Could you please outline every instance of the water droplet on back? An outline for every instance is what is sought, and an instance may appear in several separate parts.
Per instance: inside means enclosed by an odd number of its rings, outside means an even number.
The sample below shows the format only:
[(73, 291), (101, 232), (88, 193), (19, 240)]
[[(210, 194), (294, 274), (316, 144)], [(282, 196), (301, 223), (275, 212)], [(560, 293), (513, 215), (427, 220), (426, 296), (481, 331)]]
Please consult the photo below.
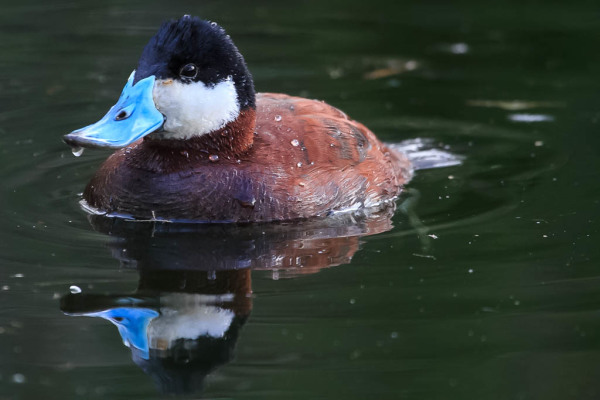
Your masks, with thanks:
[(275, 115), (274, 119), (278, 122), (282, 120), (282, 116), (280, 115)]
[(219, 160), (219, 156), (217, 155), (210, 155), (209, 158), (210, 161), (213, 162), (217, 162)]
[(82, 155), (84, 151), (84, 148), (82, 147), (75, 146), (71, 148), (72, 154), (76, 157), (78, 157)]
[(292, 146), (296, 147), (299, 146), (299, 141), (297, 139), (293, 139), (291, 142)]
[(298, 168), (302, 167), (302, 163), (300, 162), (298, 162), (297, 165)]
[(243, 198), (237, 198), (237, 199), (241, 206), (245, 208), (254, 208), (256, 201), (257, 200), (253, 197), (245, 197)]

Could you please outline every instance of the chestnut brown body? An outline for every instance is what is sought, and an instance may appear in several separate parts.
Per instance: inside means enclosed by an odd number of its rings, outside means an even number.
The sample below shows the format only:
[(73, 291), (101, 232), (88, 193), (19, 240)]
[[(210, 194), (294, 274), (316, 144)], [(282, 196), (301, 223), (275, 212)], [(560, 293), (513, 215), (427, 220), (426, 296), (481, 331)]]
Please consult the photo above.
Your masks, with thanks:
[(257, 94), (256, 109), (243, 109), (237, 119), (220, 130), (203, 136), (185, 140), (154, 139), (150, 136), (116, 152), (106, 160), (86, 188), (84, 198), (89, 205), (103, 212), (128, 215), (144, 219), (195, 220), (211, 222), (249, 222), (302, 219), (354, 208), (371, 207), (393, 200), (412, 175), (411, 164), (404, 155), (385, 146), (363, 125), (348, 118), (343, 112), (322, 102), (279, 94)]

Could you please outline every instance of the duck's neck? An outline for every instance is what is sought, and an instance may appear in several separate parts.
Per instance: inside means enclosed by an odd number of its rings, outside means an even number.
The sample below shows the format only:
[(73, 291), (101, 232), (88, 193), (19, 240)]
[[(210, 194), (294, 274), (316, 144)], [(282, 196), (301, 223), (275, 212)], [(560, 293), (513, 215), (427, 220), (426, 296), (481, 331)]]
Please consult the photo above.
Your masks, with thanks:
[(256, 110), (253, 108), (247, 108), (242, 110), (237, 118), (223, 127), (215, 131), (199, 136), (186, 139), (175, 139), (155, 138), (150, 135), (144, 138), (144, 145), (155, 151), (168, 153), (171, 157), (174, 155), (180, 155), (186, 158), (201, 159), (205, 159), (210, 161), (225, 160), (237, 160), (251, 148), (253, 143), (256, 120)]

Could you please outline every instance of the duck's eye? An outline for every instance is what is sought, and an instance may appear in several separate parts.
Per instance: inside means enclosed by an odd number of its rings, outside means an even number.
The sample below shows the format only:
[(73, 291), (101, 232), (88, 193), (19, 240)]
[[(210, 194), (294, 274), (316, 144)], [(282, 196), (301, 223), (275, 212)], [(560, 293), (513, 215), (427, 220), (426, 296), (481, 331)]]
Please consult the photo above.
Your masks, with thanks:
[(187, 64), (181, 68), (180, 73), (180, 77), (187, 80), (195, 78), (198, 72), (198, 68), (195, 64), (191, 63)]
[(118, 121), (126, 119), (129, 116), (126, 110), (122, 110), (115, 116), (115, 120)]

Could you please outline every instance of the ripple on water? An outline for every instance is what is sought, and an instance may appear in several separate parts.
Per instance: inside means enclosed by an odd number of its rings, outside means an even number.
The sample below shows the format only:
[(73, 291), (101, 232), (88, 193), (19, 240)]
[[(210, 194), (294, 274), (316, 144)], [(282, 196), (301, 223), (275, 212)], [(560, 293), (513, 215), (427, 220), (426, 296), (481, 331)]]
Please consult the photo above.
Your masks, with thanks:
[[(557, 154), (536, 137), (517, 129), (503, 128), (482, 124), (441, 120), (406, 118), (392, 118), (378, 121), (373, 128), (379, 132), (394, 131), (410, 132), (411, 136), (424, 139), (435, 138), (433, 142), (440, 149), (464, 157), (462, 164), (455, 167), (416, 171), (413, 180), (407, 185), (405, 195), (408, 201), (400, 206), (400, 210), (410, 216), (421, 229), (425, 226), (429, 229), (442, 229), (481, 223), (507, 213), (518, 205), (520, 194), (524, 185), (535, 185), (537, 177), (551, 168), (556, 168), (566, 160)], [(412, 229), (404, 230), (397, 229), (384, 235), (412, 235)]]
[(29, 262), (36, 264), (43, 260), (52, 261), (52, 255), (68, 249), (80, 251), (87, 247), (91, 248), (96, 247), (99, 236), (90, 229), (87, 217), (78, 207), (78, 200), (87, 182), (102, 159), (106, 157), (107, 152), (90, 152), (88, 157), (74, 158), (67, 147), (62, 146), (35, 156), (34, 160), (24, 155), (10, 164), (10, 170), (6, 171), (1, 199), (2, 207), (1, 212), (3, 228), (0, 234), (0, 241), (19, 252), (20, 263)]

